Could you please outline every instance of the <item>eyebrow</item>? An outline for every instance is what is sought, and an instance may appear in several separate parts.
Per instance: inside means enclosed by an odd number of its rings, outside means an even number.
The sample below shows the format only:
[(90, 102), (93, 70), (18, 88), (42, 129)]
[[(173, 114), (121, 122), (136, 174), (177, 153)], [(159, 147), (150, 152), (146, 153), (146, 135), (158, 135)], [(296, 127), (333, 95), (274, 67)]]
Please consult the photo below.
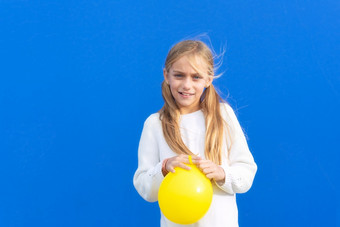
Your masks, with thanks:
[[(186, 74), (186, 73), (176, 70), (173, 70), (173, 72), (177, 73)], [(194, 73), (189, 75), (193, 76), (200, 76), (200, 74), (198, 73)]]

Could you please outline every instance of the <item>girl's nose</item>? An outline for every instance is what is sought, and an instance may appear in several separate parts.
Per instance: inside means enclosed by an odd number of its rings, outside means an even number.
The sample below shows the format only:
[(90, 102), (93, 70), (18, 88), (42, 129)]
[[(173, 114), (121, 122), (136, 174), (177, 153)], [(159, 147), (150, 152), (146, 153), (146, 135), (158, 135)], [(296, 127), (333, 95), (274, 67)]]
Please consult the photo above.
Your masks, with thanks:
[(183, 81), (183, 85), (182, 83), (183, 89), (188, 90), (190, 89), (192, 85), (192, 82), (190, 78), (191, 77), (187, 78), (184, 80)]

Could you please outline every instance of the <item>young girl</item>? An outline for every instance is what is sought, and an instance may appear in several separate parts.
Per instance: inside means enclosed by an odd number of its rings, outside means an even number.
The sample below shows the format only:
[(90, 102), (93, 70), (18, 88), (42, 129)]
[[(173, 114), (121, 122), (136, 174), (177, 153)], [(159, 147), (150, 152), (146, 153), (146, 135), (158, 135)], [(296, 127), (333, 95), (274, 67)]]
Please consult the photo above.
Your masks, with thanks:
[[(212, 84), (214, 76), (214, 57), (207, 45), (200, 41), (187, 40), (178, 43), (169, 51), (163, 72), (164, 78), (162, 85), (162, 94), (165, 102), (163, 108), (158, 112), (148, 117), (144, 124), (138, 151), (138, 167), (134, 176), (134, 185), (139, 194), (146, 200), (150, 202), (157, 201), (159, 187), (165, 176), (170, 172), (175, 172), (175, 167), (190, 169), (187, 165), (189, 161), (188, 155), (192, 155), (192, 161), (213, 182), (213, 199), (209, 210), (198, 222), (187, 226), (204, 227), (233, 227), (238, 226), (238, 212), (235, 193), (244, 193), (250, 189), (257, 169), (256, 165), (248, 147), (244, 134), (232, 109), (227, 103), (222, 100), (215, 90)], [(161, 227), (181, 226), (170, 221), (161, 213)]]

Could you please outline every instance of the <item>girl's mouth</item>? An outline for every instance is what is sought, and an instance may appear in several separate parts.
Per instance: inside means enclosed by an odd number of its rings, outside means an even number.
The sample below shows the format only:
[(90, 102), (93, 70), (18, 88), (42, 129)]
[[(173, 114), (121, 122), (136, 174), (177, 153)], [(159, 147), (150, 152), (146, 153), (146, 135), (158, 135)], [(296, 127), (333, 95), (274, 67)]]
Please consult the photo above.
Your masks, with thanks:
[(177, 92), (183, 97), (189, 97), (194, 95), (194, 93), (181, 92)]

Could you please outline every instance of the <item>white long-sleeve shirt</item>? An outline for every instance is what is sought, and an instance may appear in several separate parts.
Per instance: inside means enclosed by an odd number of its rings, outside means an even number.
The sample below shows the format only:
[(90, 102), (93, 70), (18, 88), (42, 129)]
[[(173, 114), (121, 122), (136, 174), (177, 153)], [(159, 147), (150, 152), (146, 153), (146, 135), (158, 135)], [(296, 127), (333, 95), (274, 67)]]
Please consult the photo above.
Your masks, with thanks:
[[(198, 222), (191, 225), (184, 225), (192, 227), (238, 227), (238, 212), (235, 193), (244, 193), (249, 190), (252, 184), (257, 168), (252, 155), (249, 150), (246, 139), (232, 108), (224, 102), (221, 106), (221, 112), (224, 119), (231, 128), (232, 135), (231, 138), (226, 135), (221, 167), (225, 170), (225, 182), (222, 186), (213, 182), (213, 197), (211, 205), (207, 213)], [(177, 155), (169, 147), (163, 135), (162, 127), (158, 112), (149, 116), (145, 122), (140, 140), (138, 152), (138, 168), (135, 173), (133, 181), (135, 187), (139, 194), (146, 200), (150, 202), (155, 202), (158, 198), (158, 191), (161, 183), (164, 178), (161, 169), (163, 160)], [(205, 158), (204, 150), (205, 146), (205, 133), (206, 131), (204, 113), (201, 110), (180, 116), (180, 128), (183, 141), (190, 151), (199, 156)], [(178, 227), (183, 225), (176, 224), (170, 221), (161, 213), (161, 227)], [(229, 154), (226, 148), (229, 146)]]

